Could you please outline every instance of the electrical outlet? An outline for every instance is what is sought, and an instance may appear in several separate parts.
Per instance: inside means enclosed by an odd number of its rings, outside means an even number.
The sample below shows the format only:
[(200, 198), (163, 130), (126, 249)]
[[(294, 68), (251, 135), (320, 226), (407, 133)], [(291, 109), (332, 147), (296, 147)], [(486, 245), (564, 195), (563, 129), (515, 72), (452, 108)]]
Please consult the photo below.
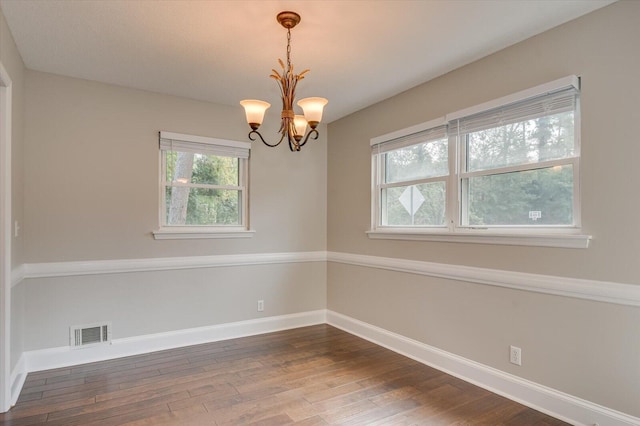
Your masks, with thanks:
[(522, 357), (521, 348), (513, 346), (510, 346), (510, 362), (513, 364), (520, 366), (522, 365)]
[(257, 311), (259, 312), (263, 312), (264, 310), (264, 300), (258, 300), (257, 303)]

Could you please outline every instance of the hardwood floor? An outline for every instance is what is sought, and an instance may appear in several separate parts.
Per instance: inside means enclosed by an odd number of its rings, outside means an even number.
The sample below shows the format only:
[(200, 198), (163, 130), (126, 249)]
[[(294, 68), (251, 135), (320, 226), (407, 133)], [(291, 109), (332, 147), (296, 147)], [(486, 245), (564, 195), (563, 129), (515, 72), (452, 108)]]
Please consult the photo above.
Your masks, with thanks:
[(0, 425), (89, 425), (129, 425), (282, 425), (287, 424), (310, 425), (560, 425), (565, 423), (511, 401), (330, 326), (319, 325), (309, 327), (195, 346), (29, 374), (17, 404), (8, 413), (0, 414)]

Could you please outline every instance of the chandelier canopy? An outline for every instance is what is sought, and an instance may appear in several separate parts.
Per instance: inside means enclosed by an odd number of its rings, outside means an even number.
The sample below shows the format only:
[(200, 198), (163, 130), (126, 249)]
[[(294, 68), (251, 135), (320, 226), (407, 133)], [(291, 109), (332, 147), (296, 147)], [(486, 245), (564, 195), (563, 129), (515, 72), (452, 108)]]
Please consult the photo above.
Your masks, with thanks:
[[(294, 74), (294, 68), (290, 58), (291, 46), (291, 30), (302, 20), (296, 12), (285, 11), (277, 14), (277, 20), (287, 31), (286, 65), (282, 60), (278, 59), (281, 68), (280, 72), (273, 68), (270, 77), (277, 81), (281, 92), (282, 100), (281, 124), (279, 132), (281, 136), (277, 143), (271, 144), (266, 141), (258, 131), (259, 126), (263, 123), (265, 111), (270, 107), (269, 103), (259, 100), (244, 100), (239, 103), (244, 107), (247, 121), (252, 130), (248, 136), (250, 140), (255, 141), (255, 136), (259, 137), (266, 146), (273, 147), (278, 146), (286, 137), (291, 151), (298, 151), (310, 138), (317, 139), (319, 134), (316, 128), (321, 121), (324, 106), (328, 103), (327, 99), (316, 97), (302, 99), (296, 103), (302, 108), (304, 115), (295, 114), (293, 107), (295, 99), (295, 92), (298, 81), (303, 79), (310, 69), (306, 69), (299, 74)], [(307, 133), (307, 124), (311, 128)]]

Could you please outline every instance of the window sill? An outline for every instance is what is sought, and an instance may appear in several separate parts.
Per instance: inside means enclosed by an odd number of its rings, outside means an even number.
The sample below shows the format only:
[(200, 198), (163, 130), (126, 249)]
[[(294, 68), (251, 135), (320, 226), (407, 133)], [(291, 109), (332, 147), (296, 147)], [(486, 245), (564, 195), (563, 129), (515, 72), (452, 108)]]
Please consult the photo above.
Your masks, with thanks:
[(528, 246), (551, 247), (582, 249), (588, 248), (591, 235), (561, 233), (492, 232), (478, 231), (461, 231), (453, 233), (444, 230), (440, 231), (436, 230), (421, 231), (404, 229), (378, 229), (367, 231), (368, 237), (372, 239), (427, 241), (465, 243)]
[(184, 228), (172, 229), (164, 228), (152, 232), (154, 239), (159, 240), (190, 239), (221, 239), (244, 238), (252, 238), (256, 230), (248, 230), (240, 228), (218, 229), (196, 228)]

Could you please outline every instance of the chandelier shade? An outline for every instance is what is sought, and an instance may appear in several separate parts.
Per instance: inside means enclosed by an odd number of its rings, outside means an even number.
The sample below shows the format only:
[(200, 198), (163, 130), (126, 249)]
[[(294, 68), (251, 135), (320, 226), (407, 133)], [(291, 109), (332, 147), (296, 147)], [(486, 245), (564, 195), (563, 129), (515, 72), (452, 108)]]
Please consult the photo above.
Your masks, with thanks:
[[(323, 109), (329, 100), (317, 97), (304, 98), (297, 102), (298, 106), (303, 110), (303, 115), (295, 113), (293, 109), (298, 81), (303, 79), (305, 75), (310, 70), (306, 69), (299, 74), (294, 74), (294, 68), (290, 58), (291, 46), (291, 29), (297, 25), (302, 18), (295, 12), (286, 11), (277, 14), (277, 20), (287, 31), (286, 63), (278, 59), (281, 71), (273, 69), (270, 77), (276, 80), (281, 91), (283, 109), (281, 113), (280, 140), (272, 144), (268, 143), (258, 131), (263, 121), (266, 110), (270, 107), (269, 103), (258, 100), (244, 100), (239, 103), (244, 107), (247, 122), (252, 130), (248, 136), (250, 140), (255, 141), (257, 136), (265, 145), (272, 147), (279, 146), (286, 137), (291, 151), (299, 151), (302, 146), (306, 144), (309, 138), (318, 139), (319, 133), (316, 128), (322, 119)], [(310, 129), (307, 133), (307, 125)]]
[(294, 117), (294, 121), (295, 133), (299, 135), (303, 135), (306, 133), (307, 121), (304, 115), (300, 115), (296, 114)]
[(271, 106), (268, 102), (266, 102), (259, 100), (244, 100), (239, 103), (244, 107), (247, 121), (251, 128), (255, 130), (262, 124), (266, 110)]
[[(309, 123), (316, 123), (316, 126), (321, 121), (324, 107), (328, 102), (328, 100), (323, 98), (315, 97), (309, 97), (301, 100), (297, 102), (298, 106), (299, 106), (303, 109), (305, 117)], [(312, 128), (316, 127), (310, 124)]]

